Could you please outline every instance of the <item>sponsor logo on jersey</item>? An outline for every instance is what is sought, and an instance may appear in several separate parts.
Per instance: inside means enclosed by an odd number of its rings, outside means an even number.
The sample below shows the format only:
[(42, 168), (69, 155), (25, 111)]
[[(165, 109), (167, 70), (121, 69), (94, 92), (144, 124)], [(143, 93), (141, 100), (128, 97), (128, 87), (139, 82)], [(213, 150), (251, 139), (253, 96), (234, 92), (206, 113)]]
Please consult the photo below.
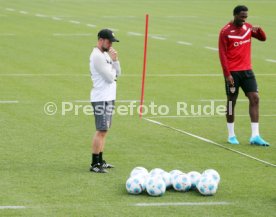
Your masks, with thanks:
[(234, 42), (234, 47), (237, 47), (244, 44), (252, 42), (251, 41), (251, 39), (247, 39), (247, 40), (240, 41), (238, 42)]

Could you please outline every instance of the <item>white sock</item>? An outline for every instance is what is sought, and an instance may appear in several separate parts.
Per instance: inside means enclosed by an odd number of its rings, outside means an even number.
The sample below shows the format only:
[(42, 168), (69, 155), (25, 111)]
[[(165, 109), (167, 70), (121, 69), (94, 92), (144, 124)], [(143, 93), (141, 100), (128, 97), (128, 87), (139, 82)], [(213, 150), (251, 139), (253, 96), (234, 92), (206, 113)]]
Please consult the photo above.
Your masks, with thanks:
[(227, 123), (228, 132), (228, 136), (229, 138), (235, 136), (234, 129), (234, 122), (232, 123)]
[(259, 123), (254, 122), (256, 123), (252, 122), (251, 124), (252, 132), (252, 137), (259, 136)]

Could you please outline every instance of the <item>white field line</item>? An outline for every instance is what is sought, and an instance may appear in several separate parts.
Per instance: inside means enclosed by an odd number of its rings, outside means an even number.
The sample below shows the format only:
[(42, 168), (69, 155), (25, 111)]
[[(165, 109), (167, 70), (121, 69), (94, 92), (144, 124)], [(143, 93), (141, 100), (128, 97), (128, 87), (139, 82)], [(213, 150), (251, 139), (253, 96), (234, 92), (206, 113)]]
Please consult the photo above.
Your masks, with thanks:
[[(20, 102), (17, 100), (0, 100), (0, 104), (17, 104)], [(137, 102), (140, 102), (140, 100), (139, 100), (124, 99), (120, 100), (115, 100), (116, 102), (121, 103)], [(67, 102), (83, 103), (89, 103), (92, 101), (88, 100), (70, 100)], [(144, 102), (146, 102), (145, 100)]]
[(53, 16), (52, 19), (58, 21), (62, 20), (62, 18), (55, 16)]
[(3, 36), (1, 37), (10, 36), (15, 36), (15, 34), (13, 33), (0, 33), (0, 37)]
[[(140, 100), (116, 100), (116, 102), (126, 103), (131, 102), (140, 102)], [(146, 102), (145, 99), (144, 102)]]
[(0, 100), (0, 104), (16, 104), (20, 102), (17, 100)]
[[(0, 76), (11, 77), (30, 77), (35, 76), (33, 77), (39, 76), (43, 77), (54, 76), (91, 76), (87, 73), (88, 74), (68, 74), (64, 73), (42, 74), (21, 73), (15, 73), (1, 74), (0, 72)], [(202, 77), (214, 77), (223, 76), (220, 74), (149, 74), (146, 76), (151, 77)], [(123, 74), (120, 76), (125, 77), (141, 77), (141, 75), (139, 74)]]
[(23, 206), (0, 206), (0, 209), (24, 209), (27, 207)]
[[(151, 73), (153, 74), (147, 74), (147, 77), (221, 77), (222, 75), (221, 73), (207, 74), (183, 74), (185, 73), (181, 74), (157, 74)], [(141, 77), (141, 75), (139, 74), (122, 74), (122, 76), (127, 77)], [(275, 74), (271, 74), (267, 73), (268, 74), (254, 74), (259, 77), (266, 76), (276, 76), (276, 72)]]
[(145, 34), (134, 32), (127, 32), (128, 35), (133, 36), (143, 36)]
[(80, 24), (80, 21), (72, 20), (68, 21), (73, 24)]
[(161, 203), (138, 203), (131, 205), (133, 206), (142, 207), (163, 206), (212, 206), (225, 205), (229, 205), (232, 203), (226, 202), (173, 202), (165, 202)]
[(276, 76), (276, 73), (272, 74), (266, 73), (267, 74), (263, 73), (265, 74), (254, 74), (257, 76)]
[(29, 12), (21, 10), (22, 11), (18, 11), (22, 14), (28, 14)]
[(95, 28), (97, 26), (93, 24), (86, 24), (86, 26), (93, 28)]
[(58, 14), (54, 15), (61, 18), (76, 18), (76, 16), (64, 15)]
[(55, 77), (62, 76), (60, 77), (64, 76), (69, 77), (67, 76), (78, 77), (86, 77), (91, 76), (87, 73), (88, 74), (61, 74), (63, 73), (57, 74), (25, 74), (21, 73), (15, 74), (1, 74), (0, 72), (0, 78), (1, 76), (8, 77)]
[[(218, 77), (222, 76), (222, 74), (147, 74), (147, 77)], [(141, 75), (139, 74), (123, 74), (120, 76), (125, 77), (141, 77)]]
[[(194, 15), (189, 16), (165, 16), (168, 18), (195, 18), (198, 16), (192, 16)], [(129, 18), (134, 18), (134, 16), (104, 16), (102, 17), (109, 18), (124, 18), (122, 17)], [(166, 37), (158, 36), (151, 35), (150, 37), (153, 39), (162, 40), (167, 40), (167, 38)], [(177, 41), (178, 44), (191, 46), (193, 44), (189, 42)], [(37, 17), (47, 18), (48, 16), (43, 14), (37, 13), (34, 15)], [(206, 46), (203, 48), (215, 51), (218, 51), (218, 48)], [(130, 35), (140, 36), (144, 34), (142, 34), (140, 33), (128, 32), (129, 36)], [(79, 21), (73, 20), (68, 21), (73, 24), (81, 24), (81, 22)], [(269, 62), (276, 63), (276, 60), (272, 59), (265, 59), (265, 61)], [(54, 20), (62, 20), (62, 18), (54, 16), (52, 17), (50, 17)], [(20, 10), (19, 13), (24, 14), (29, 14), (29, 12), (22, 10)], [(93, 24), (86, 24), (86, 26), (94, 28), (97, 26)], [(10, 11), (17, 11), (13, 8), (5, 8), (5, 10)], [(119, 31), (118, 29), (107, 27), (113, 31)], [(208, 36), (213, 36), (213, 34), (209, 34)], [(10, 34), (9, 36), (11, 36)]]
[(187, 135), (202, 141), (209, 143), (227, 150), (238, 154), (264, 164), (271, 166), (276, 167), (276, 165), (267, 161), (265, 161), (261, 159), (255, 157), (240, 151), (230, 148), (213, 141), (208, 139), (194, 134), (180, 129), (169, 126), (157, 121), (146, 118), (142, 118), (145, 120), (154, 124), (165, 127), (166, 128), (179, 132), (179, 133)]
[(191, 46), (192, 44), (193, 43), (182, 41), (177, 41), (177, 44)]
[[(140, 100), (116, 100), (116, 102), (126, 103), (129, 102), (140, 102)], [(144, 102), (146, 102), (145, 99)]]
[[(89, 73), (85, 74), (72, 74), (60, 73), (54, 74), (56, 73), (50, 74), (40, 74), (22, 73), (0, 73), (0, 78), (1, 76), (8, 77), (34, 77), (39, 76), (43, 77), (58, 76), (73, 76), (80, 77), (85, 76), (90, 76)], [(223, 75), (219, 73), (215, 74), (186, 74), (182, 73), (184, 74), (147, 74), (147, 77), (220, 77)], [(141, 77), (141, 75), (139, 74), (123, 74), (120, 76), (125, 77)], [(276, 72), (275, 74), (254, 74), (259, 77), (266, 76), (276, 76)]]
[[(105, 18), (128, 18), (133, 18), (136, 16), (102, 16)], [(165, 16), (168, 18), (195, 18), (198, 16), (192, 16), (194, 15), (189, 16)], [(167, 37), (157, 36), (152, 35), (154, 36), (149, 36), (153, 39), (162, 40), (167, 40)], [(188, 42), (177, 41), (176, 43), (184, 45), (192, 45), (192, 43)], [(37, 17), (47, 18), (48, 16), (43, 14), (37, 13), (34, 15)], [(218, 48), (206, 46), (203, 48), (215, 51), (218, 51)], [(143, 35), (140, 33), (128, 32), (129, 35), (138, 36)], [(81, 21), (71, 20), (68, 22), (75, 24), (81, 24)], [(265, 61), (269, 62), (276, 63), (276, 60), (274, 59), (265, 59)], [(50, 17), (54, 20), (62, 20), (62, 18), (54, 16), (52, 17)], [(24, 14), (29, 14), (29, 12), (22, 10), (20, 10), (19, 13)], [(86, 24), (86, 26), (94, 28), (97, 26), (93, 24)], [(5, 10), (10, 11), (17, 11), (13, 8), (5, 8)], [(118, 29), (112, 28), (108, 28), (111, 29), (113, 31), (119, 31)], [(214, 36), (214, 34), (208, 34), (208, 36)], [(12, 35), (7, 35), (10, 36)]]
[(47, 18), (48, 16), (43, 14), (37, 13), (35, 15), (36, 17)]
[(90, 33), (53, 33), (52, 35), (56, 37), (75, 37), (73, 36), (78, 37), (83, 37), (92, 36), (92, 34)]
[(150, 38), (158, 40), (166, 40), (167, 38), (166, 37), (158, 36), (150, 36)]
[[(53, 17), (49, 17), (52, 19), (57, 21), (64, 20), (60, 17), (56, 16), (51, 16)], [(43, 14), (37, 13), (34, 15), (37, 17), (47, 18), (48, 16)], [(73, 20), (68, 21), (73, 24), (81, 24), (81, 22), (79, 21)], [(86, 26), (94, 28), (97, 26), (93, 24), (86, 24)], [(29, 14), (29, 12), (21, 10), (20, 12), (19, 10), (19, 13), (24, 14)], [(15, 9), (11, 8), (6, 8), (7, 11), (16, 11)], [(114, 29), (113, 31), (118, 31), (118, 29)]]
[(11, 8), (7, 8), (4, 10), (11, 11), (15, 11), (15, 9)]
[(208, 49), (214, 51), (218, 51), (218, 48), (206, 46), (203, 48)]
[(276, 63), (276, 60), (272, 59), (264, 59), (268, 62)]

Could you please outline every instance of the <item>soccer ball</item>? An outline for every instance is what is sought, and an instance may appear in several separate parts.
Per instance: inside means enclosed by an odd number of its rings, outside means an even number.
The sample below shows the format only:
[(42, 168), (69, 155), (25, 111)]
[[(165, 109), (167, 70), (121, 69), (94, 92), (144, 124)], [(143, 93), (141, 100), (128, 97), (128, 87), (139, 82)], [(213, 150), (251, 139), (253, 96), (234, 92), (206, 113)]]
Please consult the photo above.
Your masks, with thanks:
[(218, 188), (218, 182), (209, 174), (204, 174), (206, 175), (202, 175), (199, 182), (197, 186), (198, 191), (203, 195), (214, 195), (216, 192)]
[(165, 193), (166, 189), (166, 185), (161, 176), (149, 176), (146, 182), (146, 189), (147, 193), (151, 196), (161, 196)]
[(161, 174), (162, 177), (164, 182), (165, 182), (166, 186), (166, 188), (168, 188), (172, 186), (171, 174), (165, 171), (164, 170)]
[(131, 171), (130, 176), (134, 176), (140, 174), (138, 175), (143, 175), (146, 179), (148, 175), (148, 170), (146, 168), (142, 167), (136, 167)]
[(144, 177), (140, 175), (136, 175), (136, 176), (129, 177), (127, 181), (126, 182), (126, 189), (128, 193), (133, 194), (138, 194), (142, 193), (143, 190), (145, 190), (145, 181), (146, 181)]
[(155, 168), (153, 169), (149, 172), (150, 177), (151, 176), (161, 175), (162, 172), (163, 174), (164, 170), (159, 168)]
[(191, 186), (191, 182), (190, 178), (187, 174), (183, 173), (181, 174), (176, 175), (172, 178), (172, 182), (173, 188), (177, 191), (186, 191), (190, 190)]
[(208, 174), (212, 176), (215, 181), (219, 184), (220, 180), (220, 176), (218, 172), (216, 170), (212, 169), (208, 169), (204, 171), (202, 175)]
[(144, 174), (138, 174), (131, 177), (133, 177), (139, 179), (142, 186), (143, 192), (146, 188), (146, 181), (148, 177), (149, 176), (145, 176)]
[(192, 171), (188, 173), (189, 178), (190, 176), (191, 184), (191, 188), (194, 189), (196, 188), (197, 184), (198, 184), (201, 177), (201, 174), (200, 173), (195, 171)]
[(175, 176), (183, 173), (182, 171), (178, 170), (173, 170), (169, 172), (171, 175), (171, 179), (174, 179)]

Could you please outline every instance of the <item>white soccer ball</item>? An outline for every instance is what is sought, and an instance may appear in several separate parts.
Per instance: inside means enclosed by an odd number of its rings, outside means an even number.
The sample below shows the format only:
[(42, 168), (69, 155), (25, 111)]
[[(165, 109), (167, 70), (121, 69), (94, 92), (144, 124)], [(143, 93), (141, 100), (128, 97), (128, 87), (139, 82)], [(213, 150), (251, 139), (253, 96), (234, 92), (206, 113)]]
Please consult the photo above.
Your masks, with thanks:
[(168, 188), (172, 186), (171, 174), (165, 171), (164, 170), (161, 174), (162, 177), (164, 182), (165, 182), (166, 186), (166, 188)]
[(172, 182), (173, 188), (177, 191), (186, 191), (190, 190), (191, 186), (191, 183), (190, 178), (187, 174), (183, 173), (182, 174), (178, 174), (176, 175), (172, 178)]
[(166, 185), (161, 176), (149, 176), (147, 180), (146, 181), (146, 189), (147, 193), (151, 196), (161, 196), (165, 193), (166, 189)]
[(196, 188), (197, 184), (198, 184), (201, 177), (201, 174), (200, 173), (195, 171), (192, 171), (188, 173), (189, 178), (190, 176), (191, 184), (191, 188), (194, 189)]
[(140, 175), (136, 175), (136, 176), (129, 177), (127, 181), (126, 182), (126, 189), (128, 193), (133, 194), (139, 194), (143, 192), (144, 189), (145, 191), (145, 183), (146, 181), (144, 177)]
[(145, 176), (144, 174), (138, 174), (133, 176), (134, 178), (138, 178), (140, 181), (142, 186), (143, 192), (146, 188), (146, 181), (148, 177), (149, 176)]
[(136, 167), (131, 171), (130, 176), (134, 176), (140, 174), (138, 175), (143, 175), (146, 179), (148, 175), (148, 170), (146, 168), (142, 167)]
[(161, 175), (162, 172), (163, 174), (164, 170), (160, 168), (155, 168), (153, 169), (149, 172), (150, 177), (151, 176)]
[(171, 179), (173, 180), (175, 176), (183, 173), (182, 171), (178, 170), (173, 170), (169, 172), (171, 175)]
[(206, 175), (202, 175), (199, 182), (197, 186), (198, 191), (203, 195), (213, 195), (217, 192), (218, 186), (218, 182), (209, 174), (204, 174)]
[(212, 176), (214, 180), (218, 183), (220, 182), (220, 176), (218, 172), (216, 170), (212, 169), (208, 169), (206, 170), (201, 174), (203, 175), (208, 174)]

